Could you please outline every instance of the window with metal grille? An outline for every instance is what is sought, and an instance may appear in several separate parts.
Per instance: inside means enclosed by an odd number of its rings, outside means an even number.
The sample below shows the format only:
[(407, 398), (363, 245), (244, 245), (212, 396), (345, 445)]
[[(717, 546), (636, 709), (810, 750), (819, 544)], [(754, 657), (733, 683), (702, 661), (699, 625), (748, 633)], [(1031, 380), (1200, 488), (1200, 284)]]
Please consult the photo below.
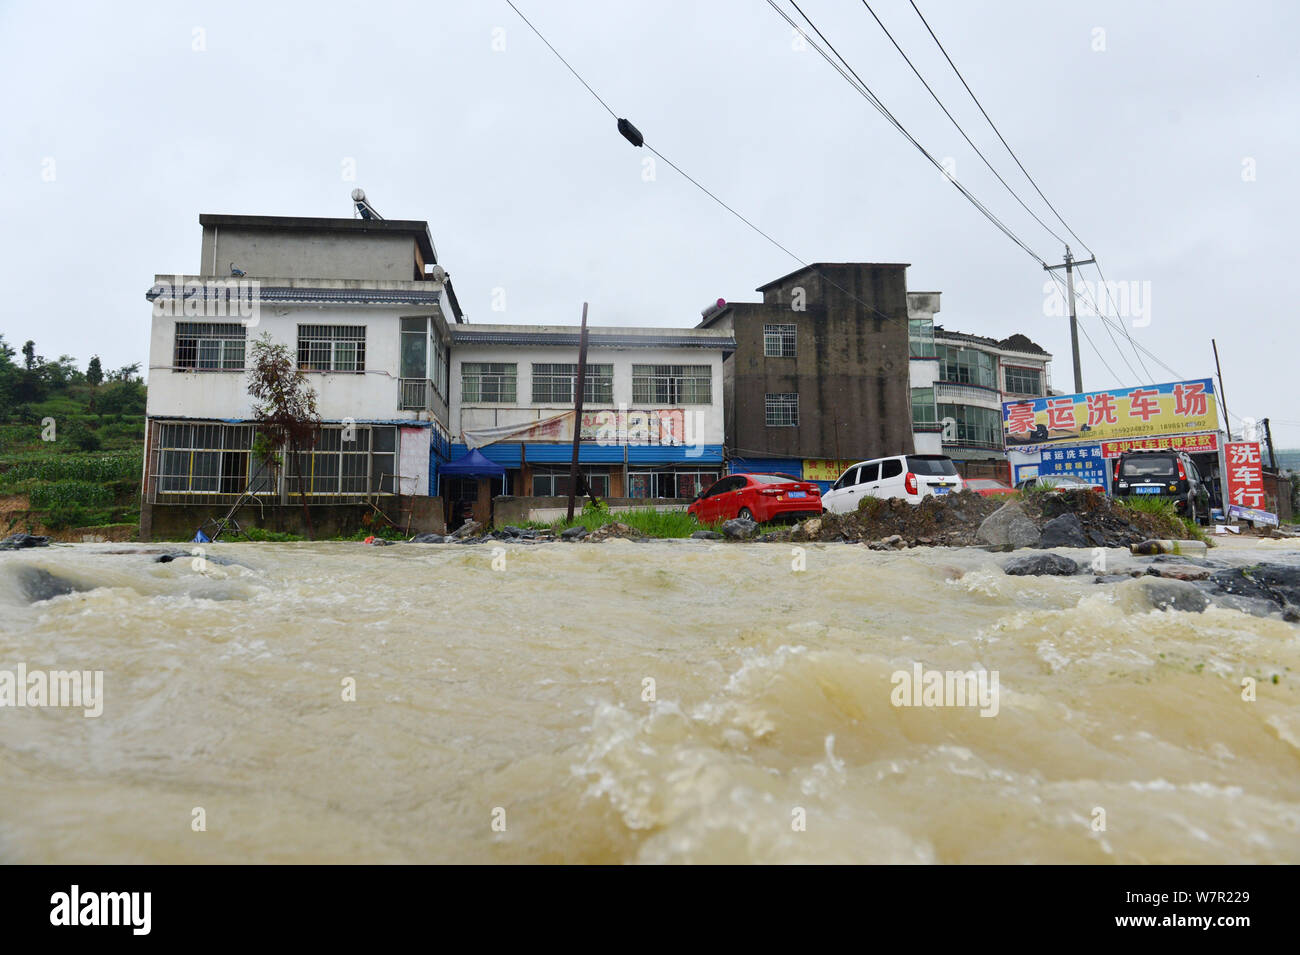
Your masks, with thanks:
[(155, 498), (166, 495), (238, 495), (248, 488), (251, 479), (255, 493), (270, 490), (270, 476), (251, 453), (255, 429), (248, 425), (159, 423), (155, 432)]
[(514, 403), (517, 399), (517, 365), (513, 363), (483, 363), (467, 362), (462, 364), (462, 402), (481, 402)]
[(647, 470), (633, 471), (628, 474), (627, 498), (680, 498), (691, 499), (717, 481), (719, 476), (718, 471), (684, 470), (673, 470)]
[(320, 325), (298, 325), (298, 364), (300, 369), (306, 371), (318, 371), (363, 372), (365, 368), (365, 350), (366, 326)]
[(1026, 367), (1014, 366), (1006, 366), (1005, 373), (1006, 391), (1011, 394), (1022, 395), (1042, 396), (1044, 393), (1042, 389), (1042, 375), (1040, 370)]
[(764, 324), (764, 353), (766, 357), (796, 357), (796, 332), (797, 326), (793, 324)]
[(712, 404), (712, 371), (709, 365), (633, 365), (633, 402), (640, 404), (674, 405), (683, 404)]
[[(570, 488), (570, 468), (535, 468), (532, 478), (532, 496), (567, 496)], [(599, 499), (609, 497), (609, 475), (606, 471), (580, 470), (593, 492)]]
[(240, 323), (213, 323), (177, 322), (176, 327), (174, 353), (174, 367), (208, 371), (240, 371), (244, 370), (246, 327)]
[(797, 427), (799, 423), (798, 408), (798, 393), (793, 393), (765, 394), (765, 422), (767, 427)]
[(297, 470), (298, 462), (288, 459), (285, 474), (287, 493), (298, 496), (300, 486), (306, 487), (308, 497), (356, 497), (371, 494), (390, 494), (394, 492), (396, 481), (396, 428), (391, 426), (354, 426), (326, 426), (321, 429), (316, 445), (302, 456), (302, 477), (301, 486)]
[[(569, 405), (573, 403), (576, 384), (577, 364), (545, 364), (533, 363), (532, 368), (532, 402), (537, 403)], [(613, 364), (586, 364), (584, 380), (584, 403), (597, 403), (610, 404), (613, 400)]]

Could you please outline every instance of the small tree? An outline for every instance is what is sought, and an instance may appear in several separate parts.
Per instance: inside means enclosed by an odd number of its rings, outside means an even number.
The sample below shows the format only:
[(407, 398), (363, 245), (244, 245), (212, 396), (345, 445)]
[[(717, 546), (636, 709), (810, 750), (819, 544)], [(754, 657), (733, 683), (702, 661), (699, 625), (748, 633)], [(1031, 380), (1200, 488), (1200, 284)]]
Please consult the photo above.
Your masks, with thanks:
[(320, 430), (320, 419), (317, 409), (317, 396), (296, 364), (287, 346), (273, 342), (268, 333), (251, 342), (248, 392), (253, 400), (253, 413), (259, 435), (265, 437), (255, 447), (263, 465), (274, 469), (278, 461), (277, 450), (282, 447), (287, 450), (296, 472), (308, 538), (315, 538), (303, 476), (302, 455), (315, 446)]
[(93, 387), (97, 387), (103, 380), (104, 376), (100, 360), (98, 356), (93, 356), (89, 361), (86, 373), (86, 381)]

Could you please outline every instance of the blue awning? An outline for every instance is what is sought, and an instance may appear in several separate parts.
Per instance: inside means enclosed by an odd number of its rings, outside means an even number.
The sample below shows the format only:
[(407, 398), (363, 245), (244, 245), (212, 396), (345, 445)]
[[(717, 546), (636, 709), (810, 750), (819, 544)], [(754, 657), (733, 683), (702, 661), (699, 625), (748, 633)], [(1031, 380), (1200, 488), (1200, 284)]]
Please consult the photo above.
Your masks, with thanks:
[(476, 449), (470, 451), (462, 457), (448, 463), (439, 465), (437, 473), (441, 476), (500, 477), (506, 473), (506, 468), (499, 464), (490, 460)]

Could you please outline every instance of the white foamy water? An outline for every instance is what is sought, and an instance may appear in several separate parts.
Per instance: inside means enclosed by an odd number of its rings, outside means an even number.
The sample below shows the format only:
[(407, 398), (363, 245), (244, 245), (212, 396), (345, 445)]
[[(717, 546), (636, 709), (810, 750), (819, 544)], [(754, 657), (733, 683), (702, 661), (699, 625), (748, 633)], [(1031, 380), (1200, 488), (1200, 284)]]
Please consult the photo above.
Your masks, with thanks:
[[(1300, 861), (1300, 626), (1218, 608), (1195, 614), (1149, 611), (1137, 581), (1101, 586), (1079, 578), (1005, 577), (998, 568), (1007, 557), (970, 550), (869, 551), (856, 545), (806, 545), (806, 572), (793, 572), (790, 546), (612, 541), (602, 544), (501, 545), (506, 569), (493, 570), (493, 545), (213, 544), (207, 553), (244, 564), (156, 563), (156, 554), (113, 554), (114, 545), (78, 545), (0, 554), (0, 668), (104, 670), (104, 715), (90, 720), (74, 709), (0, 708), (0, 861), (9, 862), (1138, 862)], [(973, 708), (894, 707), (890, 675), (919, 663), (928, 669), (998, 671), (1001, 703), (992, 719)], [(1300, 560), (1293, 546), (1236, 543), (1230, 557)], [(40, 571), (84, 589), (31, 604)], [(1256, 701), (1242, 701), (1242, 678), (1257, 680)], [(194, 808), (204, 809), (206, 832), (191, 830)], [(344, 679), (355, 679), (355, 703), (343, 700)], [(1112, 570), (1132, 560), (1110, 551)]]

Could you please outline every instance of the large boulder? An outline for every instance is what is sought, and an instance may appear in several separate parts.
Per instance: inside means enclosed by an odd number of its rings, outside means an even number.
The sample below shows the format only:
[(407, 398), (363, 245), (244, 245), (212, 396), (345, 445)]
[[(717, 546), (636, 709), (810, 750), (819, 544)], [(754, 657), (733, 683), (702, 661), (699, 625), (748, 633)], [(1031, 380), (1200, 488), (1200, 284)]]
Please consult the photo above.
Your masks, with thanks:
[(1013, 501), (1004, 505), (986, 518), (980, 525), (976, 535), (978, 540), (994, 549), (1009, 550), (1032, 546), (1038, 542), (1040, 534), (1039, 530), (1018, 502)]
[(1199, 613), (1204, 611), (1210, 602), (1208, 597), (1192, 583), (1181, 580), (1158, 577), (1143, 577), (1141, 581), (1141, 587), (1146, 598), (1154, 609)]
[(735, 518), (722, 523), (722, 532), (725, 537), (732, 540), (747, 540), (758, 535), (758, 524), (752, 520), (745, 518)]
[(422, 533), (414, 536), (410, 542), (415, 543), (426, 544), (435, 543), (439, 544), (443, 543), (448, 539), (443, 535), (432, 533)]
[(1286, 612), (1291, 610), (1292, 614), (1300, 607), (1300, 568), (1267, 563), (1249, 567), (1220, 570), (1210, 575), (1207, 581), (1215, 592), (1237, 596), (1270, 601)]
[(1068, 547), (1079, 548), (1090, 546), (1079, 517), (1074, 513), (1065, 513), (1047, 522), (1042, 529), (1036, 546), (1043, 548)]
[(574, 541), (581, 540), (589, 534), (588, 529), (582, 525), (576, 525), (562, 531), (559, 538), (564, 541)]
[(454, 539), (461, 540), (472, 536), (478, 533), (482, 528), (482, 523), (472, 520), (467, 521), (450, 535)]
[(1006, 575), (1047, 575), (1070, 576), (1078, 572), (1079, 566), (1075, 561), (1065, 556), (1053, 553), (1045, 553), (1015, 558), (1009, 561), (1003, 568)]

